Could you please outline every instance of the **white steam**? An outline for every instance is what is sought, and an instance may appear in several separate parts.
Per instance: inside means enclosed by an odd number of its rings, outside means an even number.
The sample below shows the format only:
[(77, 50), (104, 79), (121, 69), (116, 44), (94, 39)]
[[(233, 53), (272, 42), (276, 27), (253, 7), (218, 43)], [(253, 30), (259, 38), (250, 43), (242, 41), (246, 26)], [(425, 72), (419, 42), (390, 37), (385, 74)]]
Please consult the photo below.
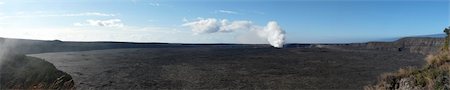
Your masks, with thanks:
[(227, 32), (231, 32), (239, 30), (247, 30), (253, 33), (257, 34), (258, 37), (266, 39), (273, 47), (282, 48), (284, 44), (285, 37), (285, 33), (283, 29), (276, 23), (278, 22), (272, 21), (268, 22), (267, 26), (261, 26), (255, 25), (250, 21), (241, 20), (237, 21), (229, 21), (225, 19), (221, 20), (215, 19), (216, 18), (211, 18), (205, 19), (201, 18), (195, 21), (188, 22), (182, 25), (183, 26), (190, 27), (193, 32), (197, 34), (206, 34), (210, 33)]
[(277, 23), (278, 22), (272, 21), (268, 23), (264, 30), (265, 30), (265, 31), (268, 35), (267, 34), (267, 39), (272, 46), (280, 48), (283, 47), (283, 46), (285, 42), (284, 39), (285, 41), (285, 33)]

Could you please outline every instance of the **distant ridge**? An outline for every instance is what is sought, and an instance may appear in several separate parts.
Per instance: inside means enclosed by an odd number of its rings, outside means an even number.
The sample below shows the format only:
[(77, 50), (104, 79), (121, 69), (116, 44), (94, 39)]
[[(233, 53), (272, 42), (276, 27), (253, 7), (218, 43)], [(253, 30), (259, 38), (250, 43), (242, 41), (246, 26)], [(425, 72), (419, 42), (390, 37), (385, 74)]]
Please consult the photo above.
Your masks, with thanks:
[(425, 37), (438, 38), (443, 38), (447, 35), (443, 34), (430, 34), (432, 35), (428, 35), (414, 36), (411, 37)]
[(414, 37), (420, 37), (435, 38), (443, 38), (447, 35), (443, 34), (431, 34), (429, 35), (421, 35), (413, 36), (399, 37), (387, 38), (376, 40), (373, 41), (378, 42), (391, 42), (396, 41), (403, 38)]

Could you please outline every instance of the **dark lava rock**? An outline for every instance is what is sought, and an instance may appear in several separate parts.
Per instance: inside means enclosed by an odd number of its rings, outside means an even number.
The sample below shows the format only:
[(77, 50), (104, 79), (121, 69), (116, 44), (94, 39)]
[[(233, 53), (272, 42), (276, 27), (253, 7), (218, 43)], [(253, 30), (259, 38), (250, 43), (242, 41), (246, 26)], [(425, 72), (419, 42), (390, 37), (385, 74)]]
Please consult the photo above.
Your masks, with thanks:
[(74, 83), (71, 76), (66, 73), (56, 69), (54, 65), (44, 60), (36, 58), (23, 55), (3, 55), (0, 64), (0, 89), (74, 89)]

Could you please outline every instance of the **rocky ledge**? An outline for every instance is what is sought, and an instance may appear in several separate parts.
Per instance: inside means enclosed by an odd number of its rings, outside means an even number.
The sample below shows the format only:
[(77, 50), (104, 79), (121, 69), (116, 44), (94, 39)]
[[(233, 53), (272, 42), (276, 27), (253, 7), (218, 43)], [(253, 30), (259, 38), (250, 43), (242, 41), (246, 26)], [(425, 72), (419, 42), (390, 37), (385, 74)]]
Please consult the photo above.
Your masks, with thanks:
[(382, 50), (399, 51), (403, 51), (415, 53), (428, 54), (433, 54), (437, 53), (442, 45), (444, 45), (444, 38), (423, 37), (407, 37), (398, 40), (394, 42), (368, 42), (366, 46), (366, 48), (371, 49)]
[(37, 58), (27, 56), (23, 55), (4, 55), (0, 63), (0, 89), (74, 89), (74, 83), (71, 76), (66, 73), (56, 69), (54, 65), (44, 60)]

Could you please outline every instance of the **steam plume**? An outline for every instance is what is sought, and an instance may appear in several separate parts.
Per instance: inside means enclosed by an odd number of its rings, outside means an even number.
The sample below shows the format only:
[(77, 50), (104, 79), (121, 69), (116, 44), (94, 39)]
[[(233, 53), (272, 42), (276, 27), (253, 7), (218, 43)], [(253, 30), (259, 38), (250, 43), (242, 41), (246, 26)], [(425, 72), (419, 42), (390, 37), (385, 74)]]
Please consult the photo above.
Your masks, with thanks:
[(257, 34), (259, 37), (264, 38), (269, 42), (269, 44), (273, 46), (273, 47), (282, 48), (285, 41), (285, 33), (283, 29), (276, 23), (278, 22), (272, 21), (268, 22), (267, 26), (261, 26), (255, 25), (250, 21), (241, 20), (235, 21), (229, 21), (225, 19), (221, 20), (215, 19), (216, 18), (211, 18), (205, 19), (201, 18), (195, 21), (188, 22), (182, 25), (183, 26), (190, 27), (193, 32), (197, 34), (219, 33), (222, 32), (231, 32), (239, 30), (248, 30)]
[(279, 48), (283, 47), (284, 42), (285, 38), (285, 33), (277, 23), (278, 22), (272, 21), (268, 23), (264, 30), (265, 30), (267, 34), (270, 34), (266, 36), (267, 38), (267, 39), (272, 46)]

